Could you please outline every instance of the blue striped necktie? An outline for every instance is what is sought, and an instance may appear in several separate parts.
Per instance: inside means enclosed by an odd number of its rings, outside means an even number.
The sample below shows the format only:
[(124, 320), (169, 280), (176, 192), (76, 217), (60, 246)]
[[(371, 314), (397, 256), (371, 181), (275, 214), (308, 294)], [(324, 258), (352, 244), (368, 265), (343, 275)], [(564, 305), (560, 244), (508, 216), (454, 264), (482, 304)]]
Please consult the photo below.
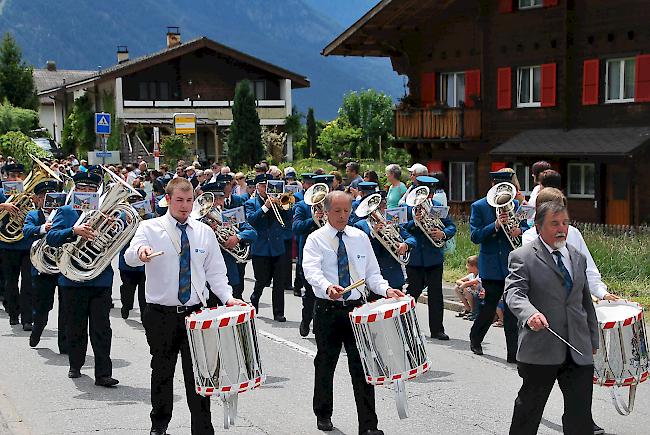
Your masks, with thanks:
[(191, 273), (190, 250), (189, 240), (186, 232), (187, 224), (176, 223), (181, 232), (181, 252), (179, 258), (179, 282), (178, 299), (183, 305), (189, 301), (191, 294)]
[[(340, 231), (336, 234), (339, 239), (339, 244), (337, 252), (338, 273), (339, 285), (344, 288), (349, 287), (351, 279), (350, 277), (348, 256), (345, 245), (342, 238), (344, 234), (344, 231)], [(351, 293), (347, 293), (344, 297), (345, 300)]]
[(572, 278), (569, 273), (562, 260), (562, 255), (560, 251), (553, 251), (553, 255), (556, 257), (557, 265), (564, 279), (564, 286), (569, 294), (571, 290), (573, 286)]

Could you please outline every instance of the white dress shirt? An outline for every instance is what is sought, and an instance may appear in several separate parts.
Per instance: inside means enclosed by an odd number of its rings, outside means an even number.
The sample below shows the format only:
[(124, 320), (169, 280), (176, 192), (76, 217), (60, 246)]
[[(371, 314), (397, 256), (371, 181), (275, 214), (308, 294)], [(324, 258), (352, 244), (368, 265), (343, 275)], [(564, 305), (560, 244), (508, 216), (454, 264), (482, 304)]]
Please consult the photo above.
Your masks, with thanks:
[[(586, 261), (587, 265), (586, 270), (587, 279), (591, 294), (599, 299), (603, 299), (608, 292), (606, 284), (603, 283), (601, 275), (579, 230), (570, 225), (567, 234), (567, 242), (586, 257)], [(522, 235), (522, 244), (526, 244), (535, 240), (538, 236), (536, 227), (532, 227)]]
[(573, 266), (568, 249), (566, 245), (561, 248), (557, 249), (549, 245), (540, 237), (541, 242), (549, 252), (551, 256), (555, 263), (557, 263), (557, 258), (553, 253), (557, 251), (560, 252), (562, 258), (562, 262), (564, 266), (567, 270), (572, 280), (573, 280), (573, 275), (572, 266)]
[[(311, 233), (307, 239), (304, 248), (302, 265), (305, 278), (312, 285), (314, 293), (318, 298), (332, 300), (327, 294), (327, 288), (332, 285), (338, 285), (338, 257), (337, 253), (339, 244), (338, 231), (328, 223)], [(362, 230), (346, 225), (342, 239), (346, 248), (349, 264), (351, 283), (364, 278), (366, 286), (373, 292), (385, 297), (389, 285), (382, 275), (368, 236)], [(362, 287), (352, 292), (348, 300), (360, 299)]]
[[(126, 263), (133, 267), (144, 265), (146, 275), (145, 298), (148, 303), (170, 306), (182, 305), (178, 299), (179, 283), (179, 255), (176, 245), (171, 239), (165, 228), (176, 231), (180, 245), (181, 230), (175, 225), (179, 222), (168, 213), (160, 217), (140, 222), (137, 231), (124, 255)], [(224, 303), (232, 297), (232, 289), (228, 283), (225, 263), (214, 232), (210, 227), (192, 218), (188, 218), (186, 231), (190, 245), (192, 293), (187, 306), (198, 305), (201, 301), (196, 291), (201, 291), (207, 301), (208, 292), (206, 282), (210, 284), (211, 291)], [(139, 260), (138, 251), (141, 246), (150, 246), (154, 252), (164, 251), (163, 255), (151, 259), (147, 264)]]

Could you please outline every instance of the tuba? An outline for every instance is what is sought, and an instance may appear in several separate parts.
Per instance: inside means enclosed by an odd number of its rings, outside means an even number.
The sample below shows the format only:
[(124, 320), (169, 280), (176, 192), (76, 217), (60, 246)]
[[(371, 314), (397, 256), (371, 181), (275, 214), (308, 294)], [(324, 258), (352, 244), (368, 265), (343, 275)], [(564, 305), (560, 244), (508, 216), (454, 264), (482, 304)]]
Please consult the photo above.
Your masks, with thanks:
[(195, 219), (206, 224), (212, 228), (222, 249), (234, 257), (238, 263), (246, 263), (250, 252), (250, 245), (246, 245), (241, 242), (231, 249), (226, 248), (224, 244), (230, 237), (239, 233), (237, 226), (223, 223), (221, 211), (215, 204), (215, 195), (211, 192), (206, 192), (196, 198), (193, 205), (193, 209), (190, 216)]
[[(434, 246), (441, 249), (445, 244), (445, 239), (436, 240), (431, 237), (431, 231), (437, 228), (437, 229), (444, 230), (445, 226), (439, 218), (433, 218), (430, 213), (432, 203), (429, 198), (430, 189), (426, 186), (419, 186), (410, 191), (405, 200), (406, 205), (413, 207), (412, 213), (415, 224), (425, 235)], [(421, 217), (417, 218), (417, 216), (421, 210)]]
[(324, 200), (329, 192), (329, 187), (324, 183), (317, 183), (308, 188), (304, 195), (304, 202), (311, 207), (312, 217), (315, 223), (318, 227), (322, 227), (327, 221), (327, 215), (323, 214), (322, 220), (315, 217), (316, 212), (324, 212)]
[(78, 282), (86, 282), (99, 276), (112, 260), (132, 238), (141, 219), (138, 213), (127, 202), (128, 198), (139, 194), (134, 188), (103, 166), (104, 173), (109, 175), (109, 183), (104, 187), (99, 200), (99, 210), (84, 211), (74, 225), (87, 224), (94, 229), (96, 236), (94, 240), (86, 240), (78, 236), (76, 241), (63, 245), (57, 262), (60, 272), (68, 279)]
[(521, 236), (514, 237), (510, 235), (511, 230), (518, 228), (521, 220), (516, 214), (515, 205), (515, 197), (517, 193), (516, 187), (512, 184), (508, 182), (501, 182), (493, 186), (488, 192), (486, 198), (489, 205), (495, 208), (496, 217), (498, 218), (501, 213), (508, 213), (508, 219), (507, 223), (500, 225), (513, 249), (519, 248), (522, 244)]
[(35, 186), (44, 181), (54, 180), (61, 182), (60, 178), (38, 158), (30, 154), (34, 164), (31, 171), (23, 182), (23, 192), (12, 195), (5, 202), (14, 204), (19, 210), (17, 214), (13, 215), (6, 211), (0, 210), (0, 241), (7, 243), (14, 243), (20, 241), (23, 237), (23, 225), (28, 212), (34, 208), (32, 200), (33, 192)]
[[(364, 198), (355, 211), (356, 215), (361, 218), (365, 217), (372, 234), (400, 264), (405, 265), (409, 262), (410, 252), (400, 255), (396, 252), (399, 246), (404, 241), (399, 232), (399, 226), (391, 223), (387, 223), (385, 219), (380, 212), (379, 209), (382, 199), (380, 193), (375, 193)], [(383, 226), (379, 232), (375, 232), (374, 226), (381, 223)]]

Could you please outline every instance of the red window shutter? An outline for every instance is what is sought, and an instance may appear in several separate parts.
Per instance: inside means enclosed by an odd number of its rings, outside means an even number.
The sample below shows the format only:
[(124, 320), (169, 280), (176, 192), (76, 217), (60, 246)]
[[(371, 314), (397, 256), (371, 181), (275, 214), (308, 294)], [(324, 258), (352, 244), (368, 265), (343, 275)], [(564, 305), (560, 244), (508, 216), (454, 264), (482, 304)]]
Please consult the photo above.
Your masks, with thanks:
[(502, 13), (509, 13), (513, 12), (513, 0), (499, 0), (499, 12)]
[(553, 7), (558, 5), (559, 1), (557, 0), (544, 0), (543, 2), (543, 6), (546, 7)]
[(421, 102), (423, 107), (426, 107), (435, 104), (436, 100), (436, 76), (435, 72), (426, 72), (422, 73), (421, 80)]
[(582, 105), (597, 105), (599, 101), (599, 59), (591, 59), (589, 60), (585, 60), (583, 66), (583, 78), (582, 101)]
[(443, 165), (441, 160), (431, 160), (427, 162), (427, 168), (430, 174), (431, 173), (438, 172), (442, 172), (443, 170)]
[(496, 172), (508, 166), (506, 162), (492, 162), (491, 165), (491, 172)]
[(636, 57), (635, 78), (635, 102), (650, 102), (650, 53), (645, 55), (640, 55)]
[(555, 62), (550, 64), (545, 64), (541, 66), (541, 107), (552, 107), (556, 105), (556, 66)]
[(465, 71), (465, 95), (464, 100), (466, 107), (474, 107), (474, 99), (471, 97), (480, 97), (480, 70)]
[(512, 104), (511, 87), (511, 67), (505, 67), (503, 68), (499, 68), (497, 74), (497, 109), (510, 109)]

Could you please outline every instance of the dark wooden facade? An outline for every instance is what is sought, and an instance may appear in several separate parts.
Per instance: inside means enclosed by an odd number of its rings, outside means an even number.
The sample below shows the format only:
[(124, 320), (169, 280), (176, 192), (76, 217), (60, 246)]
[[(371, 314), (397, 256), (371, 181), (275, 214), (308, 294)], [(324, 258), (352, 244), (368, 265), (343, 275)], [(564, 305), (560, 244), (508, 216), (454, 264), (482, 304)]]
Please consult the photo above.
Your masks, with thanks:
[[(641, 0), (542, 0), (539, 8), (519, 9), (520, 0), (392, 1), (384, 0), (323, 50), (324, 55), (366, 55), (390, 57), (395, 71), (408, 77), (410, 96), (396, 108), (395, 135), (399, 144), (409, 150), (415, 160), (430, 163), (429, 167), (441, 168), (449, 175), (452, 162), (472, 162), (475, 197), (464, 197), (467, 204), (489, 190), (488, 171), (504, 165), (525, 167), (537, 160), (548, 160), (560, 171), (566, 185), (569, 163), (588, 163), (594, 166), (594, 194), (570, 198), (570, 207), (574, 218), (585, 221), (621, 224), (639, 224), (650, 221), (649, 191), (643, 180), (650, 169), (647, 157), (649, 145), (643, 142), (634, 152), (595, 156), (585, 153), (550, 155), (540, 148), (537, 153), (498, 154), (499, 146), (530, 129), (564, 129), (650, 126), (650, 106), (645, 98), (650, 91), (650, 56), (650, 32), (647, 25), (648, 2)], [(631, 102), (605, 103), (607, 59), (631, 58), (636, 60), (635, 90), (642, 93)], [(541, 107), (517, 107), (518, 67), (539, 66), (541, 71)], [(448, 108), (440, 100), (441, 73), (464, 72), (466, 108)], [(450, 135), (436, 126), (447, 123), (461, 112), (479, 114), (480, 118), (469, 136), (467, 128), (460, 135), (460, 123), (453, 124), (457, 129)], [(621, 179), (628, 183), (624, 190), (620, 187)]]

